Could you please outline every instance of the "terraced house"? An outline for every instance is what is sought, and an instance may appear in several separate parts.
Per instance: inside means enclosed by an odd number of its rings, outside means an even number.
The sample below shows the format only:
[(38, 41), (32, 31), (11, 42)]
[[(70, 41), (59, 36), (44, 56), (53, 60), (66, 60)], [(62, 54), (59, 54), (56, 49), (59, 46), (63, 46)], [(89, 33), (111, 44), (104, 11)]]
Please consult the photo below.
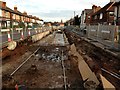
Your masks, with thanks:
[(23, 22), (22, 18), (23, 20), (23, 14), (17, 10), (17, 7), (14, 7), (14, 12), (12, 16), (13, 26), (13, 28), (22, 28), (21, 23)]
[(91, 18), (92, 18), (92, 19), (90, 23), (93, 24), (98, 24), (109, 25), (113, 25), (114, 23), (114, 11), (115, 7), (114, 6), (115, 2), (111, 0), (109, 3), (99, 10), (93, 14)]
[(34, 16), (30, 15), (27, 14), (27, 12), (21, 13), (16, 6), (15, 6), (13, 10), (9, 8), (6, 4), (6, 2), (0, 1), (0, 40), (2, 40), (0, 44), (0, 47), (4, 47), (8, 45), (6, 43), (11, 41), (15, 41), (24, 40), (24, 39), (37, 33), (38, 33), (38, 29), (40, 31), (39, 27), (41, 26), (39, 25), (40, 21), (42, 20)]
[(13, 10), (6, 6), (6, 2), (4, 2), (0, 1), (0, 25), (2, 29), (10, 28), (11, 26), (12, 13), (15, 12)]
[(120, 0), (116, 0), (118, 1), (114, 4), (115, 8), (115, 18), (114, 18), (116, 25), (120, 25)]
[(14, 10), (13, 10), (8, 7), (7, 8), (6, 2), (0, 1), (0, 25), (3, 29), (10, 28), (23, 28), (23, 26), (32, 27), (33, 24), (40, 23), (41, 19), (40, 19), (36, 17), (31, 15), (27, 15), (27, 12), (22, 13), (19, 11), (18, 10), (16, 6), (14, 8)]
[(97, 11), (101, 9), (101, 7), (99, 6), (94, 5), (93, 4), (92, 9), (90, 12), (86, 13), (86, 14), (85, 18), (84, 23), (87, 25), (91, 24), (92, 16), (93, 14), (97, 12)]

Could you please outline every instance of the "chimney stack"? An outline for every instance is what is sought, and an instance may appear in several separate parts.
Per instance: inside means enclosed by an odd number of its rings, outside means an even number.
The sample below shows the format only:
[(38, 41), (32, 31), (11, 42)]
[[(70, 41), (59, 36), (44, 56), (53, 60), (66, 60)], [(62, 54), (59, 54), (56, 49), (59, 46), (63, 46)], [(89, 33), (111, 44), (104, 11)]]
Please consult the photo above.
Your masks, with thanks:
[(97, 6), (95, 5), (94, 6), (93, 4), (92, 9), (95, 14)]
[(6, 2), (3, 2), (2, 5), (3, 8), (7, 7), (6, 6)]
[(110, 0), (110, 2), (115, 2), (117, 0)]
[(17, 7), (15, 5), (14, 10), (15, 11), (17, 11)]
[(27, 15), (27, 12), (24, 11), (23, 14), (26, 15)]

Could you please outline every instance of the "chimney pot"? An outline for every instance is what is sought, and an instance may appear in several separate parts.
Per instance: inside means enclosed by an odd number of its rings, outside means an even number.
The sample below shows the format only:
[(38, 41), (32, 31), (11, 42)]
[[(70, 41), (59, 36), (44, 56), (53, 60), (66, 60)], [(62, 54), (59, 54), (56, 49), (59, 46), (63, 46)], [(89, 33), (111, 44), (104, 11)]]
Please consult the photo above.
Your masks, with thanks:
[(27, 12), (24, 11), (23, 14), (27, 15)]
[(95, 5), (94, 6), (93, 4), (92, 9), (95, 14), (97, 6)]
[(14, 10), (15, 11), (17, 11), (17, 7), (15, 5)]
[(2, 4), (2, 8), (3, 6), (5, 9), (6, 5), (6, 2), (3, 2)]

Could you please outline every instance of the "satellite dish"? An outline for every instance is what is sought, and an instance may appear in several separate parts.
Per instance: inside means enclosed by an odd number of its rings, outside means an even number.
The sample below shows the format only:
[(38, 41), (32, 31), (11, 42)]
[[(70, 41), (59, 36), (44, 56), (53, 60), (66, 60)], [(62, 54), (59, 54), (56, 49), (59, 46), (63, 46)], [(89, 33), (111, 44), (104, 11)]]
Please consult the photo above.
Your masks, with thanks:
[(16, 48), (17, 44), (15, 41), (11, 41), (9, 42), (8, 43), (8, 47), (6, 47), (10, 50), (14, 50)]

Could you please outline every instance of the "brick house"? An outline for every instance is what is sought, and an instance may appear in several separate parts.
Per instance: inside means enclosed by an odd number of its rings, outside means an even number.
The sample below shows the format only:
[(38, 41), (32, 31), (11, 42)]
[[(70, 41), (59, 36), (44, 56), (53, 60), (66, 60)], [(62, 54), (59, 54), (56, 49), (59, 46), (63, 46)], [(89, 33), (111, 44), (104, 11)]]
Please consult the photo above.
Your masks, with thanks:
[(72, 17), (71, 19), (67, 21), (68, 25), (74, 25), (74, 19)]
[(23, 21), (25, 24), (25, 26), (32, 27), (32, 22), (33, 24), (32, 19), (33, 19), (32, 15), (28, 15), (27, 12), (23, 12)]
[(19, 24), (23, 22), (23, 18), (24, 16), (19, 10), (18, 12), (16, 5), (14, 8), (14, 11), (12, 15), (12, 19), (13, 27), (20, 28), (21, 28), (23, 27)]
[(63, 27), (64, 27), (64, 23), (60, 23), (60, 26)]
[(80, 24), (81, 28), (84, 28), (86, 25), (86, 21), (85, 23), (86, 17), (88, 14), (89, 13), (93, 10), (91, 9), (86, 9), (82, 11), (81, 15), (81, 19), (80, 22), (81, 20)]
[(30, 24), (32, 27), (33, 24), (40, 23), (41, 19), (37, 18), (39, 17), (34, 16), (34, 17), (31, 15), (27, 15), (27, 12), (22, 13), (19, 11), (18, 11), (17, 7), (14, 7), (14, 10), (13, 10), (6, 6), (6, 2), (0, 1), (0, 27), (5, 28), (11, 28), (16, 27), (17, 28), (21, 28), (19, 24), (21, 23), (25, 25), (26, 26)]
[(115, 10), (114, 15), (115, 13), (114, 21), (115, 19), (115, 24), (120, 25), (120, 0), (116, 1), (118, 2), (115, 2), (114, 7), (115, 5)]
[(87, 13), (86, 14), (85, 21), (84, 21), (86, 25), (92, 24), (91, 23), (92, 18), (91, 18), (94, 13), (101, 9), (101, 7), (99, 6), (93, 5), (92, 8), (91, 12)]
[(113, 1), (110, 2), (102, 8), (93, 14), (91, 18), (91, 22), (89, 23), (94, 24), (100, 24), (109, 25), (114, 24), (114, 11), (115, 7), (114, 4), (116, 2), (111, 2)]
[(23, 12), (24, 18), (23, 16), (23, 21), (26, 23), (30, 22), (29, 21), (29, 15), (28, 17), (27, 12)]
[(12, 23), (11, 22), (12, 18), (12, 14), (14, 11), (8, 7), (6, 6), (6, 2), (4, 2), (0, 1), (0, 26), (3, 28), (10, 28)]

